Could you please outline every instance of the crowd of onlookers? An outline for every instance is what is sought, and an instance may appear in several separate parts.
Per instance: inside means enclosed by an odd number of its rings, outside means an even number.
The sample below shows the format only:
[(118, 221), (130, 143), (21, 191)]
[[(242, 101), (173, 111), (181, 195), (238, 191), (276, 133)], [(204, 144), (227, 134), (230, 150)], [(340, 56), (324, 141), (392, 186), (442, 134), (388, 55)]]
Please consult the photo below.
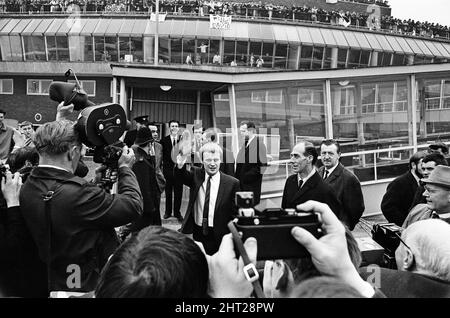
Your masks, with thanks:
[[(314, 7), (300, 6), (294, 5), (290, 7), (282, 5), (265, 4), (253, 1), (245, 2), (227, 2), (191, 0), (160, 0), (160, 12), (177, 15), (198, 15), (202, 16), (212, 14), (230, 15), (238, 17), (270, 19), (280, 19), (288, 21), (308, 21), (381, 30), (396, 33), (433, 37), (450, 38), (450, 32), (449, 28), (438, 23), (415, 21), (411, 19), (403, 20), (390, 16), (385, 15), (378, 17), (369, 13), (346, 12), (333, 10), (329, 11)], [(71, 12), (79, 9), (83, 12), (104, 12), (108, 13), (117, 12), (151, 12), (155, 10), (154, 3), (148, 0), (0, 0), (0, 12), (20, 12), (24, 13), (33, 12)], [(386, 2), (376, 1), (376, 5), (387, 6)], [(373, 3), (375, 1), (361, 0), (356, 2)]]
[[(357, 177), (340, 163), (340, 143), (332, 138), (323, 140), (319, 149), (307, 140), (300, 141), (291, 149), (290, 162), (292, 173), (286, 180), (281, 206), (288, 215), (306, 216), (310, 211), (318, 214), (319, 236), (300, 226), (290, 227), (291, 250), (295, 258), (275, 257), (280, 252), (267, 239), (267, 235), (277, 236), (276, 230), (242, 239), (228, 222), (239, 216), (251, 217), (253, 212), (234, 201), (237, 191), (252, 191), (255, 205), (260, 202), (262, 176), (268, 163), (266, 147), (253, 122), (244, 120), (239, 127), (242, 142), (236, 156), (228, 149), (215, 128), (204, 129), (199, 123), (190, 130), (181, 131), (178, 120), (168, 122), (169, 134), (160, 139), (157, 125), (145, 115), (134, 118), (136, 129), (129, 129), (115, 146), (122, 147), (115, 174), (110, 174), (117, 184), (114, 194), (100, 184), (105, 165), (98, 165), (95, 180), (88, 181), (86, 167), (82, 168), (85, 151), (82, 125), (66, 119), (74, 112), (74, 105), (58, 105), (56, 120), (44, 124), (35, 131), (30, 122), (20, 122), (18, 130), (5, 124), (6, 111), (0, 110), (0, 158), (10, 166), (2, 166), (0, 204), (0, 296), (29, 297), (62, 297), (70, 295), (101, 298), (202, 298), (263, 297), (267, 298), (332, 297), (450, 297), (450, 169), (447, 165), (448, 146), (440, 142), (430, 145), (428, 150), (415, 153), (409, 160), (408, 171), (390, 184), (380, 207), (388, 221), (403, 227), (403, 231), (397, 234), (398, 245), (393, 256), (396, 269), (371, 265), (364, 268), (360, 246), (351, 232), (359, 222), (365, 208), (361, 186)], [(164, 219), (175, 216), (181, 224), (179, 231), (161, 227), (160, 196), (164, 190), (166, 199)], [(180, 210), (183, 184), (189, 187), (189, 203), (183, 217)], [(259, 225), (272, 224), (259, 215)], [(319, 152), (323, 166), (317, 168)], [(304, 247), (309, 253), (298, 253)], [(172, 190), (176, 196), (172, 206)], [(296, 209), (303, 213), (291, 214)]]

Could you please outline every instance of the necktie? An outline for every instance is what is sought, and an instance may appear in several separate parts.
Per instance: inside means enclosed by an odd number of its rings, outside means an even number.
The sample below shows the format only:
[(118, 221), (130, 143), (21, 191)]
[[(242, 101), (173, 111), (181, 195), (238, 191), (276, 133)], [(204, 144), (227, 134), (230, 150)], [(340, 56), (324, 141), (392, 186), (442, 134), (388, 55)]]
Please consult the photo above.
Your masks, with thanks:
[(247, 138), (245, 138), (245, 148), (249, 147), (248, 146), (249, 139)]
[(435, 212), (433, 211), (431, 215), (431, 218), (434, 219), (440, 219), (439, 215)]
[(329, 172), (329, 171), (325, 169), (323, 178), (324, 180), (327, 179)]
[(172, 139), (172, 143), (173, 147), (175, 147), (176, 141), (173, 137)]
[(209, 176), (207, 176), (207, 182), (205, 198), (204, 202), (203, 213), (202, 225), (203, 233), (206, 236), (208, 233), (208, 225), (209, 207), (210, 197), (211, 177)]
[(150, 154), (151, 156), (155, 156), (154, 145), (155, 144), (151, 143), (150, 150)]
[(303, 181), (301, 178), (298, 182), (298, 190), (300, 190), (303, 183)]

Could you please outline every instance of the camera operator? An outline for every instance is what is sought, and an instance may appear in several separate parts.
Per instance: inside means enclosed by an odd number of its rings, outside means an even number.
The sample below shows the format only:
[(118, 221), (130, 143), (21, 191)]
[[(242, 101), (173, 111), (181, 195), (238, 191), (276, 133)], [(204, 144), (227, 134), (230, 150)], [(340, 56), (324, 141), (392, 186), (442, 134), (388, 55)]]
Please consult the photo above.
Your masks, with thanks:
[[(34, 168), (23, 187), (20, 194), (21, 212), (36, 244), (41, 258), (48, 266), (48, 290), (89, 291), (94, 290), (101, 269), (119, 244), (114, 228), (129, 223), (142, 214), (142, 198), (135, 175), (130, 168), (134, 161), (133, 151), (125, 147), (118, 163), (118, 194), (112, 195), (105, 190), (74, 175), (82, 150), (82, 146), (78, 132), (75, 128), (75, 122), (60, 120), (44, 124), (37, 130), (34, 141), (36, 148), (39, 153), (39, 166)], [(69, 278), (72, 273), (72, 284)]]
[[(401, 233), (400, 243), (395, 253), (395, 258), (398, 270), (377, 267), (379, 288), (387, 297), (404, 298), (446, 298), (450, 297), (450, 225), (440, 220), (429, 219), (418, 221), (411, 225)], [(363, 278), (370, 278), (374, 273), (374, 268), (370, 266), (365, 268), (361, 268), (360, 273)]]

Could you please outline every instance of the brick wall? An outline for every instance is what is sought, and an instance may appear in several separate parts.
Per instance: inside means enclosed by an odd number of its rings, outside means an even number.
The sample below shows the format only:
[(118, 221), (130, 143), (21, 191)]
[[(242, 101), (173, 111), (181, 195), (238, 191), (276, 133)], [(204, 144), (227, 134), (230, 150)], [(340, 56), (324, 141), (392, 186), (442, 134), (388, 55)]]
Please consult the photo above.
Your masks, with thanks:
[[(46, 95), (27, 95), (27, 79), (52, 79), (56, 81), (65, 81), (65, 77), (31, 76), (1, 76), (0, 78), (12, 78), (14, 87), (14, 95), (8, 95), (0, 94), (0, 108), (5, 110), (7, 113), (7, 118), (16, 119), (20, 122), (26, 120), (31, 122), (34, 124), (42, 124), (55, 119), (56, 109), (58, 103), (52, 100)], [(103, 77), (79, 77), (79, 80), (96, 80), (96, 97), (89, 97), (89, 100), (97, 104), (113, 101), (110, 95), (110, 83), (113, 78)], [(38, 112), (42, 115), (42, 121), (35, 121), (35, 116)], [(75, 117), (70, 119), (77, 119)]]

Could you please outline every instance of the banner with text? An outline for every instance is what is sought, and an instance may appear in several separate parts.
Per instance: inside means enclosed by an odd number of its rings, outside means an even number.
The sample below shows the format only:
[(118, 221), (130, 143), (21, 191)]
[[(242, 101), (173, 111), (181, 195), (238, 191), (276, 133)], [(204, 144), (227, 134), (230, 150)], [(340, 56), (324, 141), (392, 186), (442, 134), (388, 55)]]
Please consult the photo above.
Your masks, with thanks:
[(230, 29), (231, 27), (231, 16), (230, 16), (210, 15), (210, 28), (213, 29)]

